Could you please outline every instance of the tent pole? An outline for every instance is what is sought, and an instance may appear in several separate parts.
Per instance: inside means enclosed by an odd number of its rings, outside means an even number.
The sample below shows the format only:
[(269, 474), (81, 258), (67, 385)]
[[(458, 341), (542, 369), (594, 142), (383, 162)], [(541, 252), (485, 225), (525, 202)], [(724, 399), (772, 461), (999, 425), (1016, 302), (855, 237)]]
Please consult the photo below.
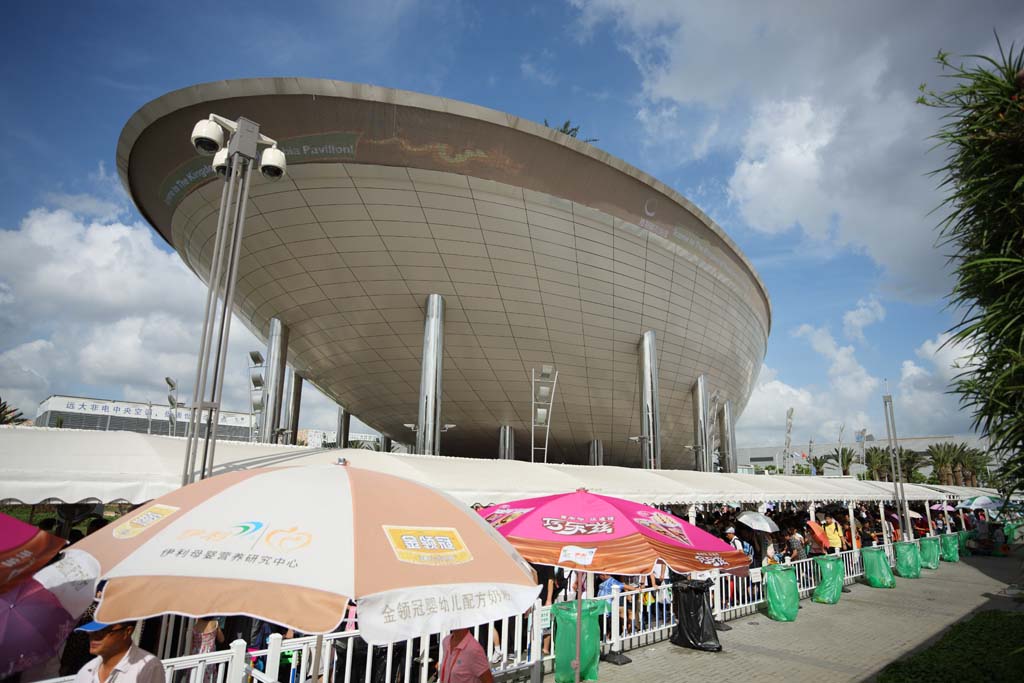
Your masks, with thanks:
[(321, 655), (323, 648), (323, 634), (317, 634), (314, 647), (311, 672), (310, 672), (312, 683), (318, 683), (319, 679), (319, 669), (321, 661)]
[(576, 647), (575, 660), (573, 666), (575, 683), (580, 683), (581, 679), (581, 649), (582, 613), (582, 593), (581, 586), (577, 586), (577, 608), (576, 631)]

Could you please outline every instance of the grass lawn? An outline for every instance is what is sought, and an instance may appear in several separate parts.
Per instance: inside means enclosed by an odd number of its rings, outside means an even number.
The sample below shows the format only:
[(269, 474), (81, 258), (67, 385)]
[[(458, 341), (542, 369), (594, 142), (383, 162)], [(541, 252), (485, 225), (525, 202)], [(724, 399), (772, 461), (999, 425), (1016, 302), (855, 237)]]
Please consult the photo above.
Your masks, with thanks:
[(1024, 612), (984, 611), (952, 627), (932, 646), (906, 659), (898, 661), (885, 668), (876, 679), (881, 683), (899, 683), (921, 681), (950, 681), (956, 683), (1018, 681), (1024, 680)]

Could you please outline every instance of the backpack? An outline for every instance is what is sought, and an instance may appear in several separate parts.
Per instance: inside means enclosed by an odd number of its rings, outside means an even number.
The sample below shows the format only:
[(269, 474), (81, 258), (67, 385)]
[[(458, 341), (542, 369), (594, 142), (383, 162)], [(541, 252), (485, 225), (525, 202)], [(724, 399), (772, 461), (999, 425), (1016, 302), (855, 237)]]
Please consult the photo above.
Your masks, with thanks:
[(754, 554), (754, 549), (752, 545), (747, 541), (741, 539), (743, 551), (747, 556), (750, 560), (753, 560)]

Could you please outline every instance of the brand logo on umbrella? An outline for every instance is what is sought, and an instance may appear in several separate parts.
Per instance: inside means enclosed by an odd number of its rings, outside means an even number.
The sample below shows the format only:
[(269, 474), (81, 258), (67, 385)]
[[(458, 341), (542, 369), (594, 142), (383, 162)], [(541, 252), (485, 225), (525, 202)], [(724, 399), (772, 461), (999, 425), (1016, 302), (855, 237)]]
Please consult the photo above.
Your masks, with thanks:
[(550, 517), (541, 518), (544, 528), (558, 535), (581, 535), (614, 534), (614, 518), (609, 516), (586, 520), (582, 518), (567, 517), (563, 516), (558, 518)]
[(178, 507), (160, 504), (154, 504), (114, 528), (113, 537), (119, 539), (128, 539), (138, 536), (147, 529), (156, 525), (179, 510)]
[(697, 561), (703, 564), (718, 567), (727, 566), (728, 562), (724, 560), (721, 556), (715, 553), (711, 553), (698, 552), (694, 556)]
[(403, 562), (420, 565), (436, 566), (460, 564), (471, 561), (473, 557), (463, 541), (457, 529), (449, 527), (402, 527), (382, 525), (384, 532), (398, 560)]
[(309, 546), (313, 540), (313, 533), (301, 530), (296, 526), (272, 529), (262, 521), (247, 521), (233, 525), (227, 529), (209, 529), (195, 528), (183, 530), (178, 536), (179, 540), (197, 540), (209, 543), (217, 543), (237, 541), (244, 541), (248, 547), (254, 548), (261, 543), (281, 551), (290, 552)]

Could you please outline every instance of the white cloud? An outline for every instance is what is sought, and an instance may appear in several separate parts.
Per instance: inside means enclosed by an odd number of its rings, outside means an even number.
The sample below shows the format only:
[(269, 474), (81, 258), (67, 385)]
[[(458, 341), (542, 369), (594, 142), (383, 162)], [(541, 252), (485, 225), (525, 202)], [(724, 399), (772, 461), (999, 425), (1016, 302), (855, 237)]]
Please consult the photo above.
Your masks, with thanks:
[(558, 79), (553, 70), (549, 67), (540, 63), (530, 56), (526, 55), (521, 59), (520, 66), (520, 70), (523, 77), (527, 80), (538, 82), (545, 86), (552, 87), (558, 83)]
[(971, 424), (970, 413), (960, 409), (958, 396), (950, 393), (952, 379), (969, 367), (970, 347), (959, 343), (951, 343), (949, 333), (941, 333), (933, 339), (926, 340), (914, 351), (921, 364), (910, 359), (902, 362), (898, 399), (896, 405), (897, 424), (901, 431), (934, 435), (969, 433)]
[(831, 210), (820, 201), (807, 201), (821, 191), (825, 162), (825, 149), (834, 138), (840, 117), (839, 113), (815, 104), (808, 97), (789, 102), (767, 102), (760, 105), (754, 113), (753, 120), (744, 137), (743, 151), (729, 182), (730, 198), (739, 205), (741, 214), (748, 225), (763, 232), (777, 233), (786, 231), (799, 223), (809, 235), (820, 238), (828, 236), (831, 220)]
[(858, 301), (856, 308), (846, 312), (843, 317), (844, 334), (847, 338), (865, 343), (863, 331), (867, 326), (885, 320), (886, 310), (874, 296)]
[(1018, 3), (982, 11), (970, 4), (945, 4), (942, 11), (923, 13), (911, 3), (886, 3), (866, 12), (860, 4), (784, 2), (774, 4), (771, 12), (739, 11), (733, 3), (667, 3), (660, 0), (570, 0), (579, 12), (580, 36), (592, 35), (599, 24), (613, 25), (620, 48), (630, 55), (640, 73), (638, 112), (676, 112), (677, 136), (689, 136), (716, 118), (721, 129), (711, 144), (733, 145), (737, 157), (729, 193), (745, 222), (770, 234), (795, 229), (853, 251), (865, 253), (882, 268), (885, 292), (909, 299), (932, 299), (948, 290), (949, 280), (943, 254), (933, 248), (939, 216), (928, 214), (941, 200), (929, 171), (942, 165), (942, 153), (929, 155), (930, 137), (940, 125), (937, 112), (915, 104), (918, 83), (939, 80), (933, 57), (939, 48), (960, 54), (991, 53), (995, 47), (991, 26), (998, 24), (1002, 35), (1014, 35), (1024, 28), (1024, 7)]
[(879, 380), (871, 375), (856, 359), (854, 346), (839, 346), (826, 328), (816, 328), (805, 323), (796, 330), (795, 336), (806, 338), (814, 351), (831, 361), (828, 372), (832, 390), (843, 403), (859, 404), (875, 393), (880, 385)]
[[(39, 401), (51, 394), (80, 392), (101, 397), (163, 402), (165, 374), (179, 380), (179, 399), (190, 400), (206, 288), (186, 267), (178, 255), (161, 249), (147, 225), (117, 221), (120, 212), (104, 218), (91, 209), (98, 205), (86, 200), (75, 204), (57, 202), (62, 207), (32, 209), (16, 229), (0, 230), (0, 395), (32, 418)], [(236, 317), (233, 322), (225, 376), (224, 409), (248, 411), (246, 353), (264, 346)], [(334, 428), (333, 407), (311, 385), (304, 393), (302, 426)]]

